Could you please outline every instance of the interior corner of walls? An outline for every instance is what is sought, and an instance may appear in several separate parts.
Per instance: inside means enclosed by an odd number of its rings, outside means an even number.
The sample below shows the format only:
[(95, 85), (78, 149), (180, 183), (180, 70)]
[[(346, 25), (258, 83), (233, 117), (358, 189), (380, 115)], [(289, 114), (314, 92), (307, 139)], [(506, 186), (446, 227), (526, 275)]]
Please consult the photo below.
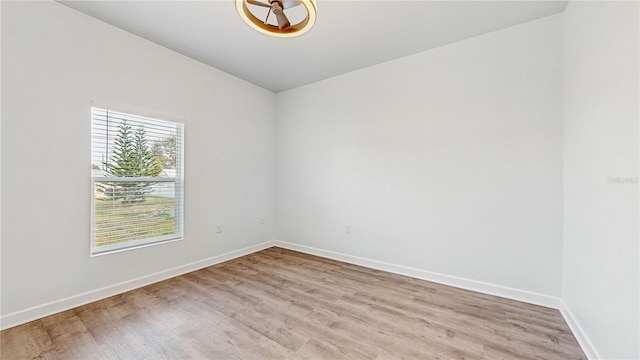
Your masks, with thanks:
[(562, 300), (560, 300), (560, 305), (559, 310), (566, 322), (588, 359), (592, 360), (603, 359), (603, 358), (599, 353), (591, 340), (580, 324), (580, 323), (573, 314), (567, 304)]

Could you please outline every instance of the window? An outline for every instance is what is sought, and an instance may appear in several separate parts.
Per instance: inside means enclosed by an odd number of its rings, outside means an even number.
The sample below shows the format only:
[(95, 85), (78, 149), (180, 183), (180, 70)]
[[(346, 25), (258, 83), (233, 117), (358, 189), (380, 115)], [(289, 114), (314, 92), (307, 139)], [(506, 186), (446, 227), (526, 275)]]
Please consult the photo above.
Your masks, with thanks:
[(176, 123), (112, 110), (101, 107), (92, 106), (91, 111), (91, 163), (92, 199), (91, 254), (95, 255), (178, 239), (183, 237), (183, 125)]

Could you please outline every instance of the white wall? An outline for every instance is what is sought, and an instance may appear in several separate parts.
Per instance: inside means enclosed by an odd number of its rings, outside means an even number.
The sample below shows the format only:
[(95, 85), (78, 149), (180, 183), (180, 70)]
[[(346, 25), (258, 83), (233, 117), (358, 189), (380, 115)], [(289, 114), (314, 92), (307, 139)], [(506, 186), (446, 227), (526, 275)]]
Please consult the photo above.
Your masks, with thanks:
[[(25, 309), (271, 240), (274, 233), (275, 127), (275, 97), (272, 93), (101, 22), (54, 2), (2, 2), (2, 9), (2, 305), (2, 316)], [(185, 235), (183, 241), (90, 258), (90, 103), (92, 99), (182, 117), (186, 135), (185, 160)], [(217, 222), (224, 223), (224, 234), (215, 234), (214, 227)], [(267, 224), (259, 225), (259, 216), (264, 216)], [(249, 107), (245, 99), (253, 99)]]
[(570, 2), (565, 12), (564, 131), (564, 275), (563, 298), (578, 324), (590, 340), (595, 352), (608, 359), (640, 358), (639, 288), (638, 169), (639, 71), (638, 2)]
[[(562, 16), (556, 15), (473, 38), (277, 94), (278, 239), (299, 244), (552, 296), (559, 296), (561, 291), (562, 227)], [(345, 224), (351, 224), (351, 235), (344, 234)]]

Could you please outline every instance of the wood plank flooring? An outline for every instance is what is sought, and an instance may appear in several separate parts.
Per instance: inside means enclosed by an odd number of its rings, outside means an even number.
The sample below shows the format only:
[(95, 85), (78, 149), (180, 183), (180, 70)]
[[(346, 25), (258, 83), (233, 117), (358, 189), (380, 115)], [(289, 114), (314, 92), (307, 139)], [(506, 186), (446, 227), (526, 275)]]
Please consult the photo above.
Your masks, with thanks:
[(0, 332), (2, 359), (318, 359), (586, 359), (570, 330), (557, 310), (450, 287), (278, 248), (272, 248), (70, 310)]

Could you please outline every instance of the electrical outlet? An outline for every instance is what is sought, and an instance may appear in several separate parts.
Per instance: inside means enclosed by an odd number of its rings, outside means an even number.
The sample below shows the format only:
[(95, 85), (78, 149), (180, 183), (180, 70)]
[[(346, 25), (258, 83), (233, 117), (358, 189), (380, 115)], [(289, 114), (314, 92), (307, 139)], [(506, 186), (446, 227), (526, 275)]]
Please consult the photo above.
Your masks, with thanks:
[(345, 232), (346, 234), (350, 234), (351, 232), (351, 227), (350, 225), (346, 225), (345, 228)]
[(264, 224), (264, 217), (260, 217), (260, 224)]
[(222, 233), (222, 224), (218, 223), (217, 225), (216, 232), (218, 233)]

